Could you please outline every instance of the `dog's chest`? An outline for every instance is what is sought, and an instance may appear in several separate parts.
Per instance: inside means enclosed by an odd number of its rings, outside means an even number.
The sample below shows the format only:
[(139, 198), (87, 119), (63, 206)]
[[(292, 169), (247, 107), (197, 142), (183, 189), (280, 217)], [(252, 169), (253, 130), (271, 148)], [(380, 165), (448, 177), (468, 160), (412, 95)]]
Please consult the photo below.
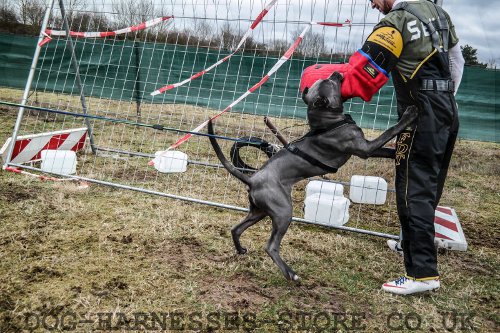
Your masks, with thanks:
[(341, 120), (342, 120), (342, 115), (331, 111), (327, 109), (314, 109), (310, 108), (307, 112), (308, 122), (310, 127), (312, 131), (325, 128)]

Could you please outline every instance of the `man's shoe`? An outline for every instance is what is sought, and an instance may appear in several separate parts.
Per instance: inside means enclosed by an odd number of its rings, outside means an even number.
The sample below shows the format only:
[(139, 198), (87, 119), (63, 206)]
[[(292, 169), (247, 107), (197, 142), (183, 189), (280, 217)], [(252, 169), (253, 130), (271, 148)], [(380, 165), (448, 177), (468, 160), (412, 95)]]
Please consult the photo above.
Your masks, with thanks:
[(439, 277), (426, 279), (421, 279), (417, 280), (404, 276), (394, 281), (388, 282), (382, 285), (382, 289), (385, 291), (401, 295), (406, 295), (434, 290), (439, 288), (440, 284)]
[(394, 240), (390, 239), (392, 240), (387, 240), (387, 244), (390, 249), (395, 252), (402, 256), (403, 256), (403, 250), (398, 241)]

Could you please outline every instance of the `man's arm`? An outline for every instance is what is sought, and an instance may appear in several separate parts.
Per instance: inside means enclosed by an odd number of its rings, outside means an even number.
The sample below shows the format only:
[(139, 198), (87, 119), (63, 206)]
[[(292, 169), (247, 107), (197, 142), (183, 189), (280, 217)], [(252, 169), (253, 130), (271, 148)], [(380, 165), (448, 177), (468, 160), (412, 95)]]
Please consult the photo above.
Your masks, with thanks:
[(462, 79), (465, 61), (463, 57), (459, 43), (456, 43), (453, 47), (449, 49), (449, 60), (451, 76), (452, 80), (453, 80), (455, 89), (454, 94), (456, 95), (457, 92)]
[(383, 26), (375, 29), (365, 42), (362, 48), (351, 56), (348, 63), (344, 64), (316, 65), (306, 68), (302, 76), (301, 83), (301, 91), (311, 86), (316, 80), (328, 78), (335, 71), (341, 73), (344, 78), (341, 89), (342, 98), (345, 100), (354, 97), (359, 97), (368, 102), (378, 90), (388, 81), (389, 73), (396, 65), (403, 49), (403, 41), (402, 34), (395, 28), (388, 26)]

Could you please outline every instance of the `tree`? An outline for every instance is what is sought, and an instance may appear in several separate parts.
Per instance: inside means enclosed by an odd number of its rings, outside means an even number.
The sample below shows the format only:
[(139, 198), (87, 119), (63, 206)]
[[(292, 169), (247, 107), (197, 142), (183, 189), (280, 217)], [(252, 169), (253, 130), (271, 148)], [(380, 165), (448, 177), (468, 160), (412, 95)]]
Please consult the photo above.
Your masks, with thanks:
[(497, 66), (496, 61), (498, 59), (492, 58), (491, 58), (488, 60), (487, 67), (491, 69), (496, 69)]
[(0, 22), (5, 23), (17, 23), (17, 16), (15, 10), (15, 9), (11, 3), (10, 0), (0, 0)]
[(222, 48), (224, 49), (231, 50), (235, 47), (236, 47), (238, 40), (237, 40), (239, 36), (235, 28), (233, 28), (229, 22), (224, 22), (224, 23), (221, 28), (221, 33), (222, 37), (221, 40)]
[(38, 28), (42, 25), (43, 20), (46, 8), (45, 9), (45, 4), (44, 0), (19, 0), (17, 5), (18, 5), (19, 16), (22, 24), (34, 26)]
[(468, 66), (478, 66), (484, 68), (488, 65), (486, 64), (481, 63), (478, 61), (477, 54), (477, 49), (476, 49), (471, 46), (467, 44), (465, 46), (461, 46), (462, 55), (463, 55), (465, 61), (465, 65)]
[(112, 0), (112, 8), (116, 15), (115, 22), (116, 28), (120, 28), (132, 26), (145, 21), (152, 19), (155, 15), (155, 7), (153, 1), (137, 0)]
[[(325, 52), (325, 43), (324, 36), (320, 33), (309, 32), (302, 41), (297, 50), (297, 54), (301, 54), (305, 56), (319, 56)], [(292, 42), (295, 42), (300, 35), (303, 29), (301, 27), (297, 27), (292, 33)]]

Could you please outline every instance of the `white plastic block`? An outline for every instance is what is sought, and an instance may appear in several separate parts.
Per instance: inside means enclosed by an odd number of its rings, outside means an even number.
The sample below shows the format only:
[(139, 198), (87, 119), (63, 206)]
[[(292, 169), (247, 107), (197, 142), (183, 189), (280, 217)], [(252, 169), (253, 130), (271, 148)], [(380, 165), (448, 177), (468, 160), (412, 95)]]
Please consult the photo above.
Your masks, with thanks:
[(316, 180), (312, 180), (307, 184), (306, 189), (306, 197), (310, 196), (317, 193), (329, 195), (334, 196), (344, 196), (344, 188), (342, 184), (332, 182), (328, 181)]
[(330, 226), (341, 226), (348, 222), (349, 216), (349, 210), (350, 200), (342, 196), (335, 196), (324, 194), (316, 193), (306, 197), (305, 204), (305, 210), (304, 219), (320, 224)]
[(70, 175), (76, 173), (76, 167), (77, 163), (76, 152), (69, 150), (41, 150), (41, 161), (42, 159), (41, 167), (42, 171), (59, 174)]
[(350, 188), (350, 193), (349, 198), (355, 203), (371, 204), (380, 205), (384, 204), (386, 200), (387, 194), (387, 182), (383, 178), (371, 176), (365, 176), (355, 175), (351, 177)]
[(185, 172), (187, 169), (187, 163), (188, 159), (187, 154), (183, 153), (179, 151), (169, 151), (165, 152), (161, 151), (155, 152), (154, 166), (159, 172), (166, 173), (176, 173)]

